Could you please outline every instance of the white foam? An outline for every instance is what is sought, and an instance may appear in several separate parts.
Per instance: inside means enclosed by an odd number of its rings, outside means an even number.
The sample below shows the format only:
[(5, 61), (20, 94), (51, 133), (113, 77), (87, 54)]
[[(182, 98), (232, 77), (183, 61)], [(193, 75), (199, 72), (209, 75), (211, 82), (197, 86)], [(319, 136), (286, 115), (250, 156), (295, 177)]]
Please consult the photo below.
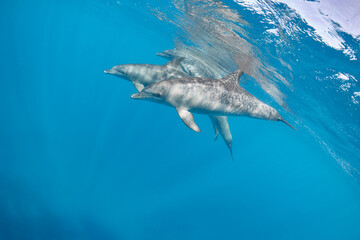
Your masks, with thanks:
[(340, 72), (334, 76), (338, 77), (337, 78), (347, 81), (349, 80), (349, 74), (344, 73), (346, 74), (344, 74)]
[[(354, 50), (347, 46), (344, 39), (339, 34), (339, 32), (346, 32), (356, 39), (360, 39), (360, 29), (359, 25), (360, 19), (360, 5), (358, 0), (321, 0), (317, 1), (291, 0), (272, 0), (273, 4), (281, 3), (285, 4), (292, 9), (310, 26), (314, 29), (314, 33), (318, 36), (313, 39), (323, 42), (334, 49), (341, 50), (353, 60), (357, 60), (354, 53)], [(275, 7), (262, 0), (235, 0), (238, 4), (252, 8), (255, 12), (266, 16), (270, 14), (274, 16), (279, 22), (282, 28), (289, 28), (286, 23), (286, 20), (281, 19), (284, 16), (278, 16), (275, 10)], [(266, 18), (270, 24), (273, 22), (268, 16)], [(296, 30), (296, 27), (294, 28), (290, 30)]]

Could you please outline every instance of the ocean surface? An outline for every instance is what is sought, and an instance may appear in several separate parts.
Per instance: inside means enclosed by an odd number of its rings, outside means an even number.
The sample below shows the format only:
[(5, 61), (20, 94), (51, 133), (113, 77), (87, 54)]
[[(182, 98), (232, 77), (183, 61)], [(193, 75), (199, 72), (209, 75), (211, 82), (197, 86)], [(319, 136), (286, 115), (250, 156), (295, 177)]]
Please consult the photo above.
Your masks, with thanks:
[[(111, 0), (3, 0), (0, 7), (0, 239), (275, 239), (327, 239), (360, 240), (360, 3), (356, 0), (288, 0), (233, 0), (188, 0), (115, 1)], [(168, 60), (156, 54), (170, 49), (176, 55), (185, 57), (196, 68), (204, 67), (211, 70), (210, 77), (220, 78), (239, 68), (246, 72), (240, 85), (259, 99), (277, 109), (284, 118), (299, 131), (293, 130), (282, 123), (243, 117), (229, 117), (233, 141), (234, 162), (222, 138), (214, 142), (214, 130), (207, 116), (195, 114), (195, 119), (202, 132), (196, 134), (184, 125), (173, 108), (150, 102), (133, 100), (129, 97), (137, 91), (130, 82), (104, 74), (104, 70), (116, 65), (130, 63), (165, 64)]]

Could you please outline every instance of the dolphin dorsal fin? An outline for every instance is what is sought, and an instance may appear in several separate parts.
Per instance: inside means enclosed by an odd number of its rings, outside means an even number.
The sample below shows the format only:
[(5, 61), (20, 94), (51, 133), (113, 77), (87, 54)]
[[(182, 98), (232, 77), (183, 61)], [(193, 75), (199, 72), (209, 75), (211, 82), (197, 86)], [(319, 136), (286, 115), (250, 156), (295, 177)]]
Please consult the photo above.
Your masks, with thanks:
[(170, 61), (163, 65), (167, 68), (181, 68), (180, 64), (184, 59), (184, 57), (178, 57), (180, 58), (176, 58)]
[(223, 81), (229, 83), (236, 84), (236, 86), (239, 82), (241, 77), (244, 73), (245, 72), (241, 70), (239, 69), (233, 72), (221, 79)]

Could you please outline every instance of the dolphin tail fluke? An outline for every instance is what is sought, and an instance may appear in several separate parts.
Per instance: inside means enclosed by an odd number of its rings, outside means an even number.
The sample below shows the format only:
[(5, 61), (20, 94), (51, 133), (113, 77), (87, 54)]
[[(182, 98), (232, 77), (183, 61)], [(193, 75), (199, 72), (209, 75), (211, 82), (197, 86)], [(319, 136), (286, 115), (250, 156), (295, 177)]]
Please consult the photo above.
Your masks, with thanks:
[(282, 118), (279, 120), (285, 123), (285, 124), (292, 128), (292, 129), (297, 130), (296, 128), (295, 128)]
[(233, 162), (235, 162), (235, 160), (233, 154), (231, 146), (229, 149), (230, 151), (231, 157)]

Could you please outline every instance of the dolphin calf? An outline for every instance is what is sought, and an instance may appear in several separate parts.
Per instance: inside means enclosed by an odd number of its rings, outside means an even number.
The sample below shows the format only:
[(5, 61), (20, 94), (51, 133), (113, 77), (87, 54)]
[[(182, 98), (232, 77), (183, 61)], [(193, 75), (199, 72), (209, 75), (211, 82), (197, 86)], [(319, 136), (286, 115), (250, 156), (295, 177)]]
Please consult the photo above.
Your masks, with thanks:
[(188, 78), (176, 79), (154, 83), (149, 85), (140, 92), (136, 93), (131, 96), (134, 99), (142, 99), (170, 105), (176, 108), (178, 115), (187, 126), (198, 133), (200, 129), (195, 122), (191, 112), (203, 114), (225, 116), (225, 115), (244, 116), (275, 121), (282, 121), (290, 127), (296, 129), (285, 121), (275, 109), (259, 100), (240, 86), (238, 82), (244, 72), (239, 69), (223, 78), (218, 80), (214, 79), (198, 78)]
[[(126, 64), (114, 66), (113, 68), (104, 71), (105, 73), (117, 76), (127, 80), (131, 81), (139, 92), (143, 90), (145, 86), (156, 82), (168, 80), (172, 79), (185, 78), (191, 78), (181, 69), (180, 63), (185, 59), (182, 57), (176, 58), (163, 65), (141, 64)], [(230, 150), (232, 156), (232, 138), (227, 118), (226, 116), (219, 116), (209, 115), (215, 130), (215, 140), (217, 137), (219, 132), (223, 137), (226, 144)]]

